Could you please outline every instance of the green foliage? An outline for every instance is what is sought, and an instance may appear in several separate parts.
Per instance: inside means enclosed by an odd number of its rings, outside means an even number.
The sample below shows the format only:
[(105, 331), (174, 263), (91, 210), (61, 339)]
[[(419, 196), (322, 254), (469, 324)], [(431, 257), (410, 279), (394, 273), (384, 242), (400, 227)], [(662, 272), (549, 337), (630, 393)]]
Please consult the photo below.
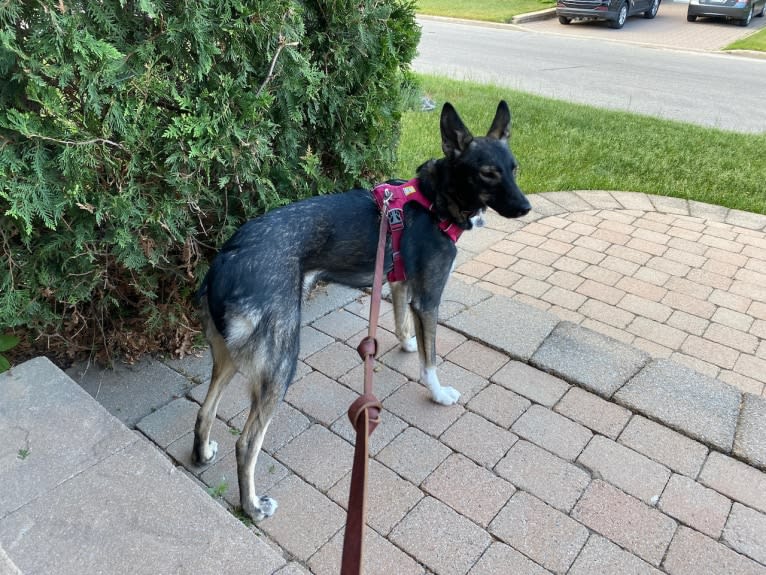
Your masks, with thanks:
[(184, 350), (193, 335), (190, 297), (214, 249), (246, 219), (299, 198), (372, 182), (392, 170), (404, 95), (419, 35), (412, 0), (303, 1), (291, 0), (189, 0), (181, 3), (156, 0), (60, 0), (56, 2), (0, 2), (0, 310), (0, 328), (31, 332), (30, 341), (72, 354), (95, 349), (136, 353), (149, 349)]
[(228, 490), (228, 483), (222, 480), (218, 485), (209, 487), (207, 489), (208, 494), (212, 497), (218, 499), (222, 499), (225, 495)]
[[(17, 346), (20, 340), (16, 336), (4, 334), (0, 334), (0, 352), (7, 352)], [(10, 367), (10, 363), (7, 358), (0, 353), (0, 373), (7, 371)]]

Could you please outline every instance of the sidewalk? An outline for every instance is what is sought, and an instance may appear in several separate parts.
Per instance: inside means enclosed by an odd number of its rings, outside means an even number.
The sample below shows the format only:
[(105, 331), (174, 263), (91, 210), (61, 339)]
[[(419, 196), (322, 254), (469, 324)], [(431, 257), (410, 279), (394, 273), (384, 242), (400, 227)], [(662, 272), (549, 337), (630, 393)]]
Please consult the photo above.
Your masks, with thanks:
[[(418, 357), (396, 349), (390, 305), (383, 305), (380, 365), (374, 389), (384, 406), (383, 421), (372, 437), (368, 511), (367, 574), (617, 574), (766, 574), (766, 217), (678, 199), (619, 192), (561, 192), (531, 195), (533, 214), (515, 222), (490, 215), (488, 227), (462, 236), (458, 265), (444, 297), (438, 336), (441, 381), (462, 391), (459, 405), (445, 407), (432, 404), (418, 378)], [(338, 573), (353, 433), (344, 413), (362, 388), (360, 361), (354, 349), (366, 328), (367, 295), (331, 285), (306, 303), (298, 375), (268, 432), (257, 468), (258, 488), (279, 500), (277, 515), (249, 528), (224, 511), (238, 502), (233, 449), (249, 403), (244, 381), (235, 378), (224, 395), (213, 434), (219, 445), (217, 461), (203, 469), (192, 467), (189, 460), (196, 411), (205, 394), (210, 367), (209, 357), (147, 361), (109, 371), (79, 365), (68, 373), (122, 424), (106, 413), (62, 375), (50, 382), (48, 360), (32, 360), (0, 378), (0, 562), (0, 573), (78, 573), (163, 573)]]

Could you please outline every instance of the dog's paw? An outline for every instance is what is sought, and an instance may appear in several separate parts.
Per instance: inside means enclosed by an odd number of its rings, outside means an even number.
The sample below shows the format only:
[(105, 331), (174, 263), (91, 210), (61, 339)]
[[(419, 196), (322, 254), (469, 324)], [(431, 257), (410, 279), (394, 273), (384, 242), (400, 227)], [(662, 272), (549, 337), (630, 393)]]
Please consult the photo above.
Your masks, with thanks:
[(444, 405), (452, 405), (456, 403), (460, 396), (460, 392), (452, 387), (447, 387), (444, 386), (432, 391), (432, 398), (434, 402)]
[(474, 227), (483, 227), (486, 225), (486, 221), (484, 217), (484, 210), (478, 212), (470, 218), (470, 220)]
[(265, 495), (264, 496), (260, 496), (254, 504), (246, 505), (243, 510), (252, 520), (257, 522), (272, 516), (275, 512), (278, 506), (277, 500)]
[(192, 457), (193, 463), (198, 466), (207, 465), (215, 459), (218, 449), (218, 444), (214, 441), (209, 441), (208, 445), (203, 445), (199, 448), (192, 449)]
[(405, 352), (411, 353), (412, 352), (416, 352), (418, 348), (417, 345), (417, 339), (414, 335), (413, 337), (400, 341), (401, 349)]

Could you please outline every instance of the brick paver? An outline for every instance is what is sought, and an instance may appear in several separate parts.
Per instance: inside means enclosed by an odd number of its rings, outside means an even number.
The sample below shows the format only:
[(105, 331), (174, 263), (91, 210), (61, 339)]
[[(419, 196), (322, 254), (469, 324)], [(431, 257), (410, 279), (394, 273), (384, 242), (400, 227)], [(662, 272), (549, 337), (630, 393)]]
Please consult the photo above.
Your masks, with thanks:
[(546, 449), (561, 457), (570, 461), (575, 460), (592, 436), (592, 432), (583, 426), (563, 416), (541, 406), (532, 405), (518, 420), (510, 429), (521, 437)]
[(572, 387), (556, 406), (555, 410), (563, 415), (580, 423), (599, 433), (615, 439), (625, 427), (631, 416), (630, 411), (603, 399), (598, 396), (578, 387)]
[(640, 416), (634, 416), (618, 438), (620, 442), (677, 472), (693, 478), (697, 477), (708, 454), (708, 448), (700, 443), (655, 422)]
[(488, 470), (475, 464), (461, 454), (455, 454), (444, 461), (424, 482), (422, 486), (424, 490), (450, 506), (457, 511), (485, 528), (516, 490), (510, 483), (500, 478)]
[(529, 442), (519, 441), (497, 465), (494, 470), (501, 476), (506, 478), (515, 485), (531, 493), (557, 509), (569, 512), (590, 482), (590, 474), (573, 464)]
[(589, 469), (597, 476), (650, 505), (656, 504), (670, 476), (669, 469), (634, 451), (622, 445), (602, 436), (595, 436), (578, 458), (579, 463)]
[(723, 533), (723, 540), (736, 550), (761, 563), (766, 563), (766, 514), (761, 513), (735, 502)]
[(697, 575), (704, 573), (751, 575), (766, 575), (766, 567), (734, 551), (725, 545), (717, 542), (691, 529), (681, 526), (673, 539), (663, 564), (666, 573), (670, 575)]
[(569, 573), (571, 575), (614, 575), (618, 573), (636, 575), (660, 575), (660, 571), (637, 557), (625, 551), (607, 539), (594, 534), (589, 539)]
[(676, 529), (676, 522), (667, 516), (635, 499), (602, 480), (597, 480), (592, 482), (587, 491), (577, 504), (572, 514), (573, 517), (595, 531), (624, 547), (649, 563), (656, 566), (660, 563)]
[(698, 483), (682, 475), (672, 475), (659, 502), (659, 509), (685, 524), (706, 534), (715, 539), (720, 536), (727, 518), (731, 509), (731, 501), (713, 490), (706, 488)]
[(440, 436), (440, 441), (455, 450), (465, 455), (480, 465), (491, 468), (503, 457), (518, 439), (516, 435), (484, 418), (472, 412), (467, 412)]
[(491, 542), (489, 534), (478, 526), (446, 505), (428, 496), (420, 502), (410, 514), (395, 528), (390, 537), (393, 542), (412, 555), (436, 573), (447, 574), (466, 573), (478, 559)]
[(481, 558), (470, 571), (468, 575), (495, 575), (499, 573), (512, 573), (516, 575), (545, 575), (550, 573), (511, 547), (502, 543), (494, 542), (485, 552)]
[(554, 573), (565, 573), (569, 568), (588, 537), (588, 530), (581, 524), (529, 494), (519, 491), (500, 512), (490, 526), (490, 532)]

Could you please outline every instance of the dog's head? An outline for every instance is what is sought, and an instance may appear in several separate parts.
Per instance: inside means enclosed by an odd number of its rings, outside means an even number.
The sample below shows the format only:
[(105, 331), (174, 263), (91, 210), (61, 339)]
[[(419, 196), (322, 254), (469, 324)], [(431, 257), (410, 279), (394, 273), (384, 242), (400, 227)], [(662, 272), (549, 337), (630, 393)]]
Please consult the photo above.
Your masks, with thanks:
[(492, 124), (486, 137), (474, 137), (462, 121), (452, 105), (446, 102), (442, 110), (440, 123), (442, 140), (442, 148), (450, 168), (450, 176), (453, 191), (461, 195), (457, 202), (478, 213), (488, 206), (504, 217), (513, 218), (524, 216), (531, 210), (531, 205), (516, 183), (515, 175), (518, 164), (508, 145), (510, 134), (511, 114), (506, 101), (500, 101)]

